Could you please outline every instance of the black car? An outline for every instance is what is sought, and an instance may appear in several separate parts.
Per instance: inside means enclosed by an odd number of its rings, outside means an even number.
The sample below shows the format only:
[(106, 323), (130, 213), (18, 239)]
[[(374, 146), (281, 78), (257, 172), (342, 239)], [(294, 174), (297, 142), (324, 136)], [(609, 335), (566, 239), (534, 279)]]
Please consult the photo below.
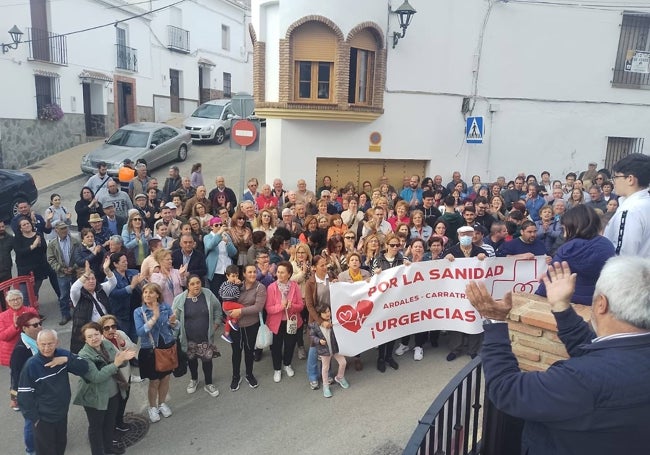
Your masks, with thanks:
[(38, 192), (34, 181), (31, 175), (20, 171), (0, 169), (0, 219), (6, 221), (10, 220), (17, 212), (17, 207), (20, 202), (28, 201), (32, 206), (37, 202)]

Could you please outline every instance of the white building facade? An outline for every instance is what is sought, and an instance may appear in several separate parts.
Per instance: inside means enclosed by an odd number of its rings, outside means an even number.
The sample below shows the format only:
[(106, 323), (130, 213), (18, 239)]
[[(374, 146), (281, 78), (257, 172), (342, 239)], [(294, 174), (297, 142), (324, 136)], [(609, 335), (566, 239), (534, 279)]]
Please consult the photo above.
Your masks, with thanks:
[[(430, 176), (441, 173), (446, 183), (456, 169), (467, 179), (474, 173), (491, 182), (501, 175), (513, 178), (519, 171), (538, 175), (545, 169), (555, 178), (563, 178), (568, 171), (584, 170), (590, 160), (605, 168), (624, 154), (642, 150), (650, 129), (650, 77), (648, 64), (650, 45), (650, 2), (637, 2), (633, 11), (621, 0), (586, 2), (561, 1), (409, 0), (416, 12), (405, 36), (393, 48), (393, 33), (400, 31), (396, 14), (389, 12), (401, 6), (402, 0), (384, 1), (370, 0), (314, 2), (307, 0), (253, 0), (251, 34), (255, 49), (254, 84), (258, 115), (267, 118), (266, 180), (279, 176), (291, 186), (300, 177), (315, 185), (327, 174), (337, 186), (369, 180), (376, 185), (380, 175), (387, 174), (392, 184), (401, 186), (403, 176), (413, 173)], [(483, 117), (482, 143), (466, 143), (467, 117)]]
[[(0, 56), (0, 71), (3, 75), (4, 88), (0, 93), (0, 142), (3, 168), (19, 168), (57, 152), (90, 139), (107, 136), (121, 125), (138, 121), (168, 121), (187, 117), (202, 102), (217, 98), (229, 98), (235, 91), (252, 91), (252, 49), (248, 35), (250, 8), (244, 3), (231, 0), (158, 1), (152, 2), (113, 0), (76, 0), (72, 2), (52, 2), (43, 0), (1, 5), (0, 30), (8, 30), (15, 24), (23, 33), (23, 42)], [(11, 41), (7, 34), (3, 41)]]

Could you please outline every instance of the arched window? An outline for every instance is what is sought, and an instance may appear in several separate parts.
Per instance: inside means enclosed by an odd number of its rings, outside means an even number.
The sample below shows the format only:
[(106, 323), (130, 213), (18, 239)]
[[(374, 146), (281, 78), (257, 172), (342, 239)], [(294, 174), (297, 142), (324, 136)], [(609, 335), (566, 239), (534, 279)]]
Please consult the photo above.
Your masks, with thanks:
[(350, 41), (350, 61), (349, 80), (348, 103), (353, 104), (357, 104), (372, 105), (373, 97), (373, 91), (375, 83), (375, 67), (376, 55), (379, 48), (375, 36), (371, 31), (366, 29), (356, 34)]
[(336, 59), (337, 37), (329, 27), (319, 22), (307, 22), (294, 30), (291, 37), (292, 51), (294, 67), (294, 86), (293, 95), (294, 101), (319, 102), (334, 102), (334, 68)]

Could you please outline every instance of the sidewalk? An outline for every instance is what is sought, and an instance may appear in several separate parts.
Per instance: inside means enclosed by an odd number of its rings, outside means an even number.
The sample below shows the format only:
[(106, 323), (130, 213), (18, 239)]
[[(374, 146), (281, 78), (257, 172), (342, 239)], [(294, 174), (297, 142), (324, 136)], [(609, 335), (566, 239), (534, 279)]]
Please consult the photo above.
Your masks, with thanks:
[[(34, 179), (39, 192), (47, 192), (67, 183), (82, 175), (80, 167), (81, 157), (99, 147), (103, 144), (105, 139), (84, 143), (62, 151), (48, 157), (19, 170), (30, 173)], [(177, 118), (172, 118), (162, 123), (168, 124), (177, 128), (182, 128), (183, 118), (179, 117)], [(52, 171), (56, 168), (56, 172)]]
[(105, 141), (103, 139), (95, 141), (84, 143), (57, 153), (21, 169), (21, 171), (31, 173), (39, 192), (47, 192), (76, 178), (82, 174), (80, 167), (81, 157), (86, 154), (99, 147)]

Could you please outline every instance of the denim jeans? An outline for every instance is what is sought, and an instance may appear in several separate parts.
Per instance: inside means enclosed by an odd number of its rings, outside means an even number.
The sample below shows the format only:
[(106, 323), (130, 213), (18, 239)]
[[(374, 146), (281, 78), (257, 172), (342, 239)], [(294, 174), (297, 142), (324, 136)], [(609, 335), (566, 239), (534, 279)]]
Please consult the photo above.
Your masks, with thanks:
[(61, 315), (64, 318), (70, 318), (70, 290), (73, 280), (72, 276), (57, 276), (57, 281), (60, 289), (59, 304)]
[(25, 449), (27, 453), (35, 453), (34, 436), (34, 430), (33, 423), (30, 419), (24, 418), (24, 437)]
[(308, 378), (310, 382), (314, 382), (318, 381), (321, 374), (318, 363), (318, 356), (316, 347), (310, 347), (308, 352), (307, 361), (307, 370)]

